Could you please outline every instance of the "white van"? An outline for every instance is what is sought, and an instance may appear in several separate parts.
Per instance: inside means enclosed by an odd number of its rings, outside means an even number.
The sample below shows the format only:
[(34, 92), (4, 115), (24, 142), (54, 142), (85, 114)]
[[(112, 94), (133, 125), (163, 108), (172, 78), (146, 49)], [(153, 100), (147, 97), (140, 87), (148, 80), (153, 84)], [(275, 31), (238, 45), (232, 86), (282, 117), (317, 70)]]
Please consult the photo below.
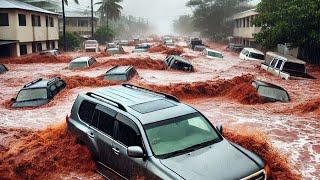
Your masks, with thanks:
[(243, 60), (257, 60), (261, 61), (265, 60), (265, 56), (264, 53), (256, 49), (252, 48), (244, 48), (240, 53), (239, 58)]
[(86, 52), (99, 52), (99, 45), (97, 41), (95, 40), (86, 40), (84, 43), (84, 47)]

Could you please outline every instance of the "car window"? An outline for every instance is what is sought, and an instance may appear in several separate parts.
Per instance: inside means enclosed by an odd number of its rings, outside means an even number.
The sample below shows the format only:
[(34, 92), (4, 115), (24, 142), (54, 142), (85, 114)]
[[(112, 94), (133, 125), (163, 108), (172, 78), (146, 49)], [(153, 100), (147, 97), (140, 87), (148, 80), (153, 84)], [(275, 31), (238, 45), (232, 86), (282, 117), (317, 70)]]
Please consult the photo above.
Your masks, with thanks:
[(106, 134), (112, 137), (114, 137), (114, 132), (115, 118), (107, 113), (101, 111), (100, 113), (98, 125), (98, 129), (105, 133)]
[(265, 59), (264, 55), (251, 52), (249, 55), (250, 58), (258, 59), (263, 60)]
[(50, 89), (50, 93), (51, 91), (52, 96), (56, 95), (58, 91), (57, 92), (57, 88), (55, 84), (54, 84), (49, 87)]
[(282, 65), (283, 61), (284, 60), (278, 60), (278, 62), (276, 66), (276, 69), (280, 69)]
[(87, 67), (88, 65), (86, 61), (82, 62), (72, 62), (70, 65), (71, 68), (76, 68)]
[(88, 62), (90, 67), (92, 65), (95, 63), (95, 59), (91, 58)]
[(92, 119), (93, 114), (96, 106), (96, 104), (88, 101), (87, 100), (83, 100), (85, 101), (82, 101), (81, 105), (80, 105), (78, 113), (81, 120), (88, 124), (90, 124)]
[(142, 142), (140, 133), (138, 128), (136, 124), (129, 118), (120, 113), (118, 113), (117, 118), (118, 126), (118, 130), (117, 141), (126, 146), (138, 146), (142, 147)]
[(56, 84), (57, 88), (61, 90), (63, 87), (64, 89), (65, 83), (61, 80), (57, 81)]
[(276, 58), (274, 58), (271, 63), (270, 66), (270, 67), (274, 68), (278, 59)]
[(92, 118), (91, 126), (96, 127), (94, 128), (98, 128), (98, 124), (100, 115), (100, 110), (96, 109), (95, 108)]
[(296, 72), (305, 73), (306, 69), (304, 64), (300, 64), (291, 62), (285, 62), (284, 67), (283, 65), (283, 70), (285, 71)]

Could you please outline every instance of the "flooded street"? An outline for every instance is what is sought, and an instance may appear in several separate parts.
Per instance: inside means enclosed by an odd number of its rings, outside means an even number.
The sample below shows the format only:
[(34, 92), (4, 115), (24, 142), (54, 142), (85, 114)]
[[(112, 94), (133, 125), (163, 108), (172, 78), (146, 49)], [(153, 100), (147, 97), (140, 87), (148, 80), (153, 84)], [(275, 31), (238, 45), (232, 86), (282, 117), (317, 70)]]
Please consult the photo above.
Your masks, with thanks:
[[(13, 147), (9, 146), (12, 142), (19, 141), (19, 138), (8, 141), (6, 135), (16, 129), (32, 131), (44, 130), (48, 127), (64, 123), (66, 115), (70, 113), (71, 108), (77, 95), (104, 86), (100, 77), (109, 69), (118, 64), (135, 66), (139, 75), (133, 79), (129, 83), (149, 86), (155, 89), (164, 90), (169, 89), (169, 93), (177, 94), (181, 101), (194, 107), (208, 117), (214, 125), (221, 124), (225, 127), (236, 132), (241, 131), (241, 127), (248, 127), (264, 133), (274, 147), (287, 157), (292, 168), (301, 174), (303, 179), (319, 179), (320, 169), (320, 115), (319, 106), (309, 111), (303, 108), (308, 108), (308, 101), (320, 99), (320, 73), (319, 68), (308, 66), (309, 73), (318, 78), (314, 80), (283, 80), (259, 69), (260, 62), (240, 60), (237, 54), (225, 50), (225, 46), (211, 43), (212, 48), (217, 48), (224, 53), (224, 59), (208, 59), (199, 52), (194, 52), (185, 47), (182, 56), (186, 56), (195, 68), (195, 72), (185, 72), (165, 69), (163, 61), (167, 55), (159, 52), (151, 53), (131, 54), (133, 47), (124, 47), (127, 54), (96, 58), (98, 64), (91, 68), (84, 70), (74, 70), (68, 69), (68, 63), (7, 64), (9, 71), (0, 75), (0, 148), (0, 158)], [(97, 84), (87, 84), (81, 83), (65, 89), (48, 104), (39, 108), (27, 109), (12, 109), (7, 106), (8, 101), (16, 96), (17, 92), (27, 83), (38, 78), (47, 78), (53, 76), (70, 77), (69, 81), (81, 81), (74, 77), (81, 77), (97, 79)], [(273, 83), (287, 90), (292, 100), (288, 103), (262, 103), (244, 104), (237, 100), (234, 90), (237, 86), (235, 78), (242, 78), (250, 73), (256, 79)], [(49, 179), (98, 179), (102, 178), (96, 173), (83, 173), (73, 172), (76, 168), (70, 168), (68, 173), (64, 172), (50, 175)], [(220, 92), (219, 86), (231, 86), (226, 92)], [(197, 89), (198, 85), (207, 81), (208, 85), (204, 85)], [(82, 53), (67, 53), (73, 56), (78, 56)], [(242, 90), (238, 89), (239, 97)], [(210, 91), (204, 88), (213, 88)], [(178, 92), (178, 87), (183, 88)], [(26, 134), (20, 133), (22, 137)]]

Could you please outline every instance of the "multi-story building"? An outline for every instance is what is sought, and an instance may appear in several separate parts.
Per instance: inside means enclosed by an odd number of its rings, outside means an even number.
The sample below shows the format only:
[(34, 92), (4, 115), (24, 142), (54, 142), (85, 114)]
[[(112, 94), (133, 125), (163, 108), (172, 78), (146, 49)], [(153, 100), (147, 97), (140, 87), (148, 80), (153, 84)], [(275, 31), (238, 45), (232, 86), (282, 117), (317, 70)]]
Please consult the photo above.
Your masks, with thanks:
[(233, 38), (233, 43), (237, 44), (241, 44), (245, 46), (246, 47), (255, 47), (256, 45), (254, 42), (254, 37), (253, 35), (260, 32), (261, 28), (259, 27), (257, 27), (252, 23), (255, 18), (258, 14), (255, 9), (251, 9), (246, 11), (235, 14), (232, 18), (234, 23)]
[[(91, 30), (92, 32), (91, 25), (91, 12), (89, 11), (84, 12), (76, 11), (67, 11), (65, 12), (66, 20), (66, 31), (69, 32), (75, 32), (82, 36), (82, 37), (87, 38), (91, 37)], [(96, 16), (94, 16), (93, 21), (94, 31), (96, 30), (98, 19)], [(61, 15), (59, 20), (60, 24), (60, 32), (61, 34), (63, 29), (62, 26), (62, 17)]]
[(58, 20), (58, 14), (15, 0), (0, 0), (0, 57), (18, 56), (38, 52), (42, 50), (53, 49), (58, 48), (59, 33)]

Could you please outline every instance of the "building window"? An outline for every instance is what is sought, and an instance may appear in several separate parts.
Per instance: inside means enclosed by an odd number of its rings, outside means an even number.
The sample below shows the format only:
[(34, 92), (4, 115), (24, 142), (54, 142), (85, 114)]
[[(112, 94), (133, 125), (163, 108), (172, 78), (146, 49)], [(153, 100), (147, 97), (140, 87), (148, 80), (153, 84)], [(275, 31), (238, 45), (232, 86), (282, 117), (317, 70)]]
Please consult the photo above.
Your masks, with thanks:
[(27, 45), (25, 44), (21, 45), (20, 46), (20, 55), (26, 55), (27, 53)]
[(55, 49), (55, 42), (53, 41), (51, 41), (51, 45), (52, 49)]
[(242, 19), (243, 27), (246, 27), (246, 21), (245, 23), (246, 19), (244, 18)]
[(43, 51), (42, 50), (42, 43), (37, 43), (37, 52)]
[(48, 27), (48, 26), (49, 22), (48, 24), (49, 18), (48, 16), (45, 17), (46, 23), (46, 27)]
[(54, 27), (54, 21), (53, 17), (51, 17), (49, 18), (50, 22), (49, 20), (50, 24), (50, 27)]
[(81, 27), (88, 27), (88, 20), (79, 20), (78, 22), (78, 26)]
[(32, 26), (41, 26), (41, 20), (40, 16), (34, 15), (32, 15)]
[(50, 48), (50, 41), (46, 41), (46, 49), (49, 50)]
[(0, 26), (9, 26), (9, 22), (8, 13), (0, 13)]
[(24, 14), (18, 14), (19, 24), (19, 26), (26, 26), (26, 15)]

